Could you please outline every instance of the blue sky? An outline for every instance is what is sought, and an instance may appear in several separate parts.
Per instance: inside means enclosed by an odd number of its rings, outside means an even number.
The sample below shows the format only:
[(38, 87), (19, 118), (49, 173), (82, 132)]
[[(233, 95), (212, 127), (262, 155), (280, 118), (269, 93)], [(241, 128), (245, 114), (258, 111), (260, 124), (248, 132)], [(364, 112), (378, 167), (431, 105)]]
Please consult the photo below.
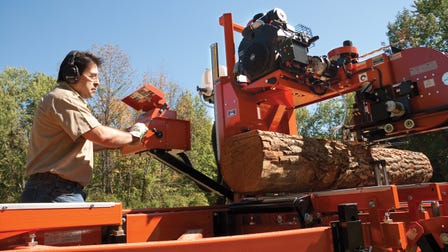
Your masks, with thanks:
[[(210, 43), (219, 42), (220, 62), (225, 66), (223, 36), (223, 29), (217, 21), (223, 13), (232, 13), (234, 22), (244, 25), (256, 13), (268, 11), (276, 7), (284, 10), (291, 25), (302, 24), (312, 28), (313, 34), (321, 37), (310, 50), (309, 55), (325, 55), (329, 50), (342, 46), (342, 41), (350, 39), (363, 55), (380, 47), (382, 42), (387, 42), (387, 23), (395, 21), (397, 14), (405, 8), (411, 9), (412, 0), (379, 0), (375, 1), (353, 0), (338, 1), (328, 0), (303, 1), (299, 0), (280, 0), (276, 1), (254, 0), (104, 0), (0, 0), (0, 72), (7, 67), (23, 67), (30, 72), (39, 72), (56, 77), (60, 62), (71, 49), (88, 50), (94, 45), (116, 45), (127, 55), (134, 70), (136, 82), (141, 82), (145, 73), (154, 74), (161, 72), (167, 76), (168, 80), (176, 83), (184, 89), (194, 92), (197, 85), (201, 84), (201, 76), (205, 69), (210, 67)], [(236, 47), (241, 36), (236, 34)]]

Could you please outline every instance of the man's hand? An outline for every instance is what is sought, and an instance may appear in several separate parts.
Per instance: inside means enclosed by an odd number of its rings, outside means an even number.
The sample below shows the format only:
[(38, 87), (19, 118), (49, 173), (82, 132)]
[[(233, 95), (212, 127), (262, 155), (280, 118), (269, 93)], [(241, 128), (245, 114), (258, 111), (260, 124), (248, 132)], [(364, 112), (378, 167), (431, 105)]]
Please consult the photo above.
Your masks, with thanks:
[(140, 142), (141, 140), (148, 130), (148, 127), (143, 123), (136, 123), (130, 128), (129, 132), (132, 136), (138, 138)]

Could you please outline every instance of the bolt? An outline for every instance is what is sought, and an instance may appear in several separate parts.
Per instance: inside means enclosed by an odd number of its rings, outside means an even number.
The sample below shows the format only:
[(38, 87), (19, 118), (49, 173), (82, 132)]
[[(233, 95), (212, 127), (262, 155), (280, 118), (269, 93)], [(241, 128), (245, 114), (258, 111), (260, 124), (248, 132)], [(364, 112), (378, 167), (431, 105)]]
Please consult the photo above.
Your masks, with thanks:
[(28, 246), (34, 246), (38, 244), (38, 242), (34, 239), (36, 238), (36, 234), (35, 233), (31, 233), (29, 236), (30, 240), (30, 242), (28, 242)]
[(255, 225), (254, 217), (252, 216), (251, 215), (249, 225)]
[(311, 223), (313, 220), (313, 216), (310, 214), (309, 213), (305, 213), (304, 215), (304, 219), (307, 224)]
[(278, 215), (277, 218), (277, 222), (278, 224), (282, 224), (283, 220), (283, 219), (281, 215)]
[(372, 200), (373, 201), (369, 201), (369, 207), (372, 208), (376, 207), (376, 203)]

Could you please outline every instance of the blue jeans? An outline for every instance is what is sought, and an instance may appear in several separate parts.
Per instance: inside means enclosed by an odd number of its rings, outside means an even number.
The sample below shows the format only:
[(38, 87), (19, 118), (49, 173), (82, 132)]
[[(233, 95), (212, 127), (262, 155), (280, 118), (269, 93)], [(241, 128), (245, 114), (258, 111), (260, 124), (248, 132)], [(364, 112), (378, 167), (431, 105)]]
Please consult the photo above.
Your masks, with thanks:
[(39, 173), (31, 176), (26, 183), (26, 184), (21, 196), (21, 202), (26, 203), (59, 202), (84, 202), (86, 197), (85, 193), (82, 186), (78, 183), (63, 179), (57, 175), (50, 173)]

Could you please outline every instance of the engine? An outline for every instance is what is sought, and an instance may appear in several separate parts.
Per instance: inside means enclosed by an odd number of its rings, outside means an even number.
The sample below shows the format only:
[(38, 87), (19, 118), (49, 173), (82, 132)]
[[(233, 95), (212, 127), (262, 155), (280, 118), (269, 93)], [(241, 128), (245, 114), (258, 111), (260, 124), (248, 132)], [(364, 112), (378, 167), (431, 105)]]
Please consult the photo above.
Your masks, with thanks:
[(247, 76), (250, 81), (254, 81), (267, 74), (279, 69), (283, 69), (295, 75), (304, 75), (311, 66), (315, 73), (321, 76), (330, 75), (330, 62), (324, 57), (308, 57), (308, 47), (319, 38), (318, 36), (312, 37), (306, 32), (296, 32), (294, 28), (287, 24), (286, 14), (280, 9), (276, 8), (264, 14), (256, 14), (242, 32), (243, 38), (238, 48), (238, 53), (239, 59), (236, 65), (235, 73)]

